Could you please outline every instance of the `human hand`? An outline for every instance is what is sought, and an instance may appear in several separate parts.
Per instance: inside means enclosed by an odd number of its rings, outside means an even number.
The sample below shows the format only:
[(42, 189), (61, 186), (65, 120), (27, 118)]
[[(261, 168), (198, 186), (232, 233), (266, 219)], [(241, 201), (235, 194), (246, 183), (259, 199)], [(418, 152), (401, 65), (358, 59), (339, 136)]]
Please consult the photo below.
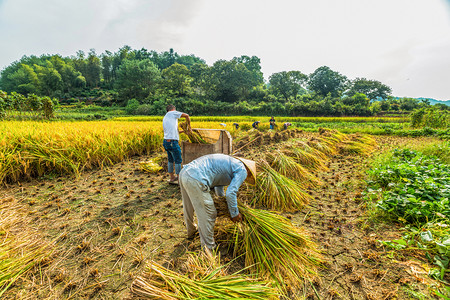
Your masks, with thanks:
[(241, 222), (243, 219), (241, 214), (239, 213), (238, 215), (230, 219), (235, 223), (238, 222)]

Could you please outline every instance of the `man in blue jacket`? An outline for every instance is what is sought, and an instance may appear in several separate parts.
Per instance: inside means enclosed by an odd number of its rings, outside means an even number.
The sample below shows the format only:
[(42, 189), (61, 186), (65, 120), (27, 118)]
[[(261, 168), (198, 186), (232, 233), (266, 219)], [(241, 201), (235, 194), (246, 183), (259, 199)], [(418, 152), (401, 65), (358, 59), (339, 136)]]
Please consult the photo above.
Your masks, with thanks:
[[(242, 216), (239, 212), (237, 201), (237, 193), (239, 188), (246, 179), (251, 184), (255, 184), (256, 180), (256, 165), (254, 161), (222, 154), (211, 154), (200, 157), (184, 166), (179, 175), (180, 179), (180, 185), (183, 203), (184, 218), (188, 236), (189, 239), (194, 236), (197, 230), (196, 226), (193, 222), (195, 210), (198, 223), (198, 230), (202, 247), (205, 247), (211, 250), (216, 247), (214, 239), (214, 228), (217, 212), (212, 198), (209, 192), (213, 188), (218, 196), (225, 196), (232, 222), (238, 222), (242, 220)], [(228, 186), (227, 190), (225, 195), (224, 190), (224, 186)]]

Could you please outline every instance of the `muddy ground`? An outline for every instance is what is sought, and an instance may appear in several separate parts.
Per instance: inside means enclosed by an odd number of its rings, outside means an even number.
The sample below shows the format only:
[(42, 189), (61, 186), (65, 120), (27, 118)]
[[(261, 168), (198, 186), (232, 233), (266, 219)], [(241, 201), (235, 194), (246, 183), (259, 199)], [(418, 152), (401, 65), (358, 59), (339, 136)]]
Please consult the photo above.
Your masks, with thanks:
[[(189, 251), (200, 251), (200, 240), (188, 241), (185, 237), (181, 198), (178, 186), (168, 184), (166, 173), (149, 174), (140, 170), (139, 163), (150, 157), (135, 157), (108, 168), (85, 173), (79, 178), (48, 178), (2, 187), (0, 191), (0, 199), (15, 198), (23, 204), (23, 210), (16, 212), (32, 219), (33, 226), (38, 229), (42, 238), (55, 243), (54, 251), (46, 265), (34, 271), (33, 275), (16, 282), (7, 294), (5, 299), (133, 299), (130, 288), (134, 277), (141, 274), (147, 261), (153, 260), (159, 263), (168, 263), (176, 269)], [(365, 171), (369, 158), (350, 156), (333, 155), (328, 162), (329, 171), (316, 174), (324, 183), (318, 188), (308, 190), (314, 200), (300, 212), (285, 214), (296, 225), (304, 227), (323, 252), (326, 264), (319, 272), (319, 279), (314, 282), (314, 290), (310, 283), (296, 296), (300, 299), (420, 299), (431, 298), (427, 287), (433, 283), (427, 276), (428, 266), (423, 256), (418, 253), (395, 253), (383, 248), (377, 240), (395, 239), (401, 236), (400, 226), (381, 222), (371, 223), (366, 220), (366, 203), (363, 198)], [(283, 148), (288, 141), (279, 141), (250, 146), (242, 150), (243, 156), (257, 158), (270, 151)], [(409, 143), (412, 139), (393, 137), (376, 137), (379, 146), (377, 151), (381, 151), (399, 144)], [(304, 138), (318, 134), (300, 133), (296, 138)], [(223, 254), (226, 258), (229, 254), (223, 249)], [(432, 142), (429, 138), (421, 142)]]

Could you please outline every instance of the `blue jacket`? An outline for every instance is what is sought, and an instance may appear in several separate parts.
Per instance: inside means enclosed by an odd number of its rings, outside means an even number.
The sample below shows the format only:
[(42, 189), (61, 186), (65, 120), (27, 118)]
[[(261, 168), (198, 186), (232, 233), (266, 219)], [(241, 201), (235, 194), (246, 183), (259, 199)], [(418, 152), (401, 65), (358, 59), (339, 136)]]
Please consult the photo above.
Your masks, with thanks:
[[(247, 177), (247, 171), (243, 163), (237, 159), (225, 154), (210, 154), (198, 158), (183, 167), (183, 172), (193, 178), (204, 184), (211, 189), (214, 188), (217, 195), (220, 196), (226, 196), (227, 203), (230, 214), (232, 218), (238, 215), (239, 211), (237, 205), (237, 192), (240, 187)], [(228, 186), (226, 194), (224, 192), (224, 186)]]

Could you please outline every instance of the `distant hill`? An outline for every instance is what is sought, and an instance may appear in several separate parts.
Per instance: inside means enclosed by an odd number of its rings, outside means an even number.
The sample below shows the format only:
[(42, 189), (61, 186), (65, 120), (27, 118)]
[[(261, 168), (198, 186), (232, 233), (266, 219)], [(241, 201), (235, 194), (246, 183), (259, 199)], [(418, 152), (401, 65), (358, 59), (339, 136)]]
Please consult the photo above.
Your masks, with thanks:
[(419, 100), (429, 100), (431, 105), (439, 104), (443, 104), (449, 106), (450, 106), (450, 100), (443, 101), (437, 100), (430, 98), (416, 98)]

